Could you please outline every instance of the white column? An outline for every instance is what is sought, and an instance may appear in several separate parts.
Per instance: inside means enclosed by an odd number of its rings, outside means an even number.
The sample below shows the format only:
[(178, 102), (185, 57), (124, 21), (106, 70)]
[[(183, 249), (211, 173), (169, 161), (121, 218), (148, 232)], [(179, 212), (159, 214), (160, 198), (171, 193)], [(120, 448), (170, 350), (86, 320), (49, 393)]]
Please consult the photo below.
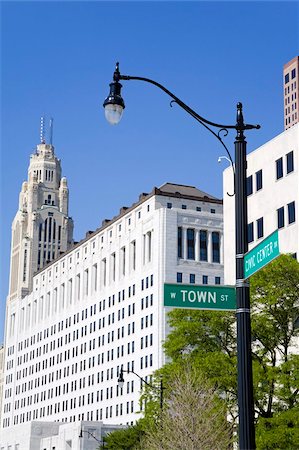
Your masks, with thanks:
[(208, 262), (212, 263), (212, 233), (211, 231), (207, 231), (207, 258)]
[(184, 227), (182, 227), (182, 240), (183, 250), (182, 255), (183, 253), (183, 259), (187, 259), (187, 229)]
[(197, 229), (193, 230), (195, 231), (195, 261), (199, 261), (200, 257), (199, 252), (200, 234), (200, 231)]
[(223, 242), (223, 233), (219, 233), (219, 237), (220, 253), (220, 264), (223, 264), (224, 263), (223, 254), (224, 243)]

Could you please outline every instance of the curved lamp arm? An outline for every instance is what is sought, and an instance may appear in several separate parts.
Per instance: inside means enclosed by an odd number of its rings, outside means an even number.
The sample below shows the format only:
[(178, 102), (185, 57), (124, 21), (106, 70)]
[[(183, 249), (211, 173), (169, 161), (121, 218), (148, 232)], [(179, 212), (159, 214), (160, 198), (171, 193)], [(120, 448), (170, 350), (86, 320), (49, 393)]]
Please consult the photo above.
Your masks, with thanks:
[(159, 391), (160, 395), (160, 407), (162, 410), (163, 406), (163, 392), (165, 388), (163, 385), (163, 381), (161, 377), (160, 383), (160, 387), (158, 387), (150, 383), (149, 383), (133, 370), (126, 370), (122, 368), (121, 367), (120, 372), (118, 379), (118, 382), (122, 384), (124, 383), (123, 373), (125, 372), (128, 373), (132, 373), (136, 376), (144, 383), (148, 386), (155, 390)]
[[(113, 83), (110, 84), (110, 93), (104, 103), (104, 108), (108, 105), (114, 105), (122, 111), (125, 107), (124, 102), (121, 96), (121, 89), (122, 85), (118, 82), (121, 80), (134, 80), (143, 81), (154, 85), (160, 89), (173, 99), (170, 104), (175, 103), (177, 104), (215, 136), (225, 149), (233, 166), (233, 161), (229, 151), (222, 139), (221, 134), (223, 132), (225, 137), (228, 133), (228, 129), (234, 129), (238, 131), (238, 136), (242, 134), (244, 130), (259, 129), (261, 125), (255, 125), (245, 124), (244, 122), (242, 110), (242, 103), (237, 103), (237, 119), (235, 125), (231, 125), (219, 124), (206, 119), (197, 113), (163, 85), (151, 79), (143, 77), (136, 76), (122, 75), (119, 70), (119, 63), (117, 62), (113, 77)], [(213, 131), (210, 127), (219, 128), (218, 132)]]

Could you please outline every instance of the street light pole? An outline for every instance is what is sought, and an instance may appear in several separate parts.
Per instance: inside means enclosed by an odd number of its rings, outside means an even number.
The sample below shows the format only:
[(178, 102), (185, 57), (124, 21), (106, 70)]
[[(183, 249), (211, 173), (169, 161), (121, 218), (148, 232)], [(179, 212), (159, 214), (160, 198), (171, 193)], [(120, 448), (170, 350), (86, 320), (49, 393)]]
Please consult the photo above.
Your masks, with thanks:
[(246, 142), (244, 134), (244, 123), (242, 109), (242, 105), (238, 104), (237, 121), (237, 134), (235, 142), (235, 213), (236, 277), (236, 299), (237, 307), (236, 311), (237, 329), (238, 396), (239, 416), (239, 431), (240, 449), (255, 449), (254, 414), (253, 387), (252, 373), (251, 340), (250, 301), (249, 281), (244, 279), (244, 256), (248, 249), (247, 226), (248, 221), (247, 214), (246, 170)]
[[(237, 348), (238, 370), (238, 398), (239, 420), (239, 450), (252, 450), (256, 449), (255, 442), (254, 417), (253, 386), (252, 373), (251, 338), (249, 282), (244, 279), (244, 256), (248, 249), (247, 228), (247, 205), (246, 182), (246, 144), (244, 130), (259, 129), (261, 125), (251, 125), (244, 122), (241, 102), (237, 104), (237, 119), (235, 125), (224, 125), (209, 121), (198, 114), (161, 84), (151, 79), (136, 76), (120, 75), (118, 62), (113, 76), (113, 81), (110, 85), (110, 93), (103, 103), (107, 120), (112, 124), (117, 124), (121, 118), (125, 104), (121, 96), (121, 87), (120, 80), (137, 80), (147, 82), (158, 87), (173, 99), (171, 103), (176, 103), (197, 121), (212, 133), (224, 147), (232, 164), (232, 170), (235, 166), (235, 219), (236, 257), (236, 291), (237, 307), (236, 311), (237, 323)], [(222, 139), (221, 134), (227, 135), (230, 128), (237, 131), (235, 143), (235, 165), (234, 164), (229, 151)], [(219, 129), (216, 133), (211, 127)]]
[(159, 388), (156, 386), (152, 384), (147, 382), (147, 381), (134, 371), (132, 370), (125, 370), (121, 367), (118, 379), (118, 384), (121, 388), (122, 387), (124, 383), (124, 379), (123, 374), (124, 372), (128, 373), (132, 373), (136, 376), (144, 383), (148, 386), (152, 388), (152, 389), (159, 390), (160, 400), (160, 408), (162, 411), (163, 407), (163, 392), (165, 388), (163, 385), (163, 381), (161, 377), (160, 383), (160, 387)]

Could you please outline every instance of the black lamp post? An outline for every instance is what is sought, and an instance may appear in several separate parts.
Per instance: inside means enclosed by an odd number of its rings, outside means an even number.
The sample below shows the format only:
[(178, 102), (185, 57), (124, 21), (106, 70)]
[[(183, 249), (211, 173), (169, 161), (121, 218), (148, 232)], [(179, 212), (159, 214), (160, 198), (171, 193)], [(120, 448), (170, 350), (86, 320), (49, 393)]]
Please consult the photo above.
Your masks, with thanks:
[(123, 374), (124, 372), (128, 373), (132, 373), (138, 377), (141, 381), (150, 387), (156, 390), (159, 390), (160, 400), (160, 405), (161, 411), (163, 408), (163, 390), (166, 388), (163, 386), (163, 382), (162, 377), (160, 381), (160, 386), (159, 388), (156, 386), (150, 383), (149, 383), (138, 374), (132, 370), (125, 370), (122, 368), (121, 367), (118, 379), (118, 385), (122, 388), (124, 384), (124, 378)]
[(90, 431), (86, 430), (84, 430), (81, 428), (79, 436), (80, 439), (83, 438), (83, 433), (86, 433), (99, 443), (101, 446), (101, 448), (104, 448), (105, 445), (104, 441), (101, 441), (96, 438)]
[[(234, 171), (235, 197), (235, 230), (236, 252), (236, 295), (237, 307), (236, 311), (237, 329), (238, 386), (239, 430), (239, 449), (244, 450), (255, 450), (254, 412), (252, 370), (250, 307), (249, 282), (244, 277), (244, 255), (248, 250), (247, 225), (246, 165), (246, 143), (244, 130), (259, 129), (260, 125), (244, 124), (241, 102), (237, 104), (236, 125), (223, 125), (209, 121), (198, 114), (162, 85), (148, 78), (134, 76), (120, 75), (119, 64), (117, 63), (110, 89), (110, 93), (104, 102), (105, 114), (108, 121), (112, 124), (117, 124), (121, 118), (122, 113), (125, 106), (121, 94), (121, 87), (120, 80), (135, 80), (144, 81), (154, 85), (161, 89), (173, 99), (171, 103), (176, 103), (208, 130), (219, 140), (224, 147), (230, 159)], [(235, 141), (235, 166), (227, 148), (221, 137), (221, 131), (226, 137), (229, 129), (234, 129), (237, 133)], [(217, 128), (218, 132), (214, 131), (210, 127)]]

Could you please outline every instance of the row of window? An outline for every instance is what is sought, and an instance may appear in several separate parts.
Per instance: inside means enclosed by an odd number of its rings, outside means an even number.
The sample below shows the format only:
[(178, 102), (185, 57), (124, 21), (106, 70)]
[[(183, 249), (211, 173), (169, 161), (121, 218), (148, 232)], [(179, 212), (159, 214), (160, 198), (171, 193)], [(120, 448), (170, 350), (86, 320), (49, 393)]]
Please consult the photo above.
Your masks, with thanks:
[[(196, 282), (196, 275), (194, 274), (189, 274), (189, 278), (188, 282), (191, 284), (197, 283)], [(183, 281), (183, 273), (179, 272), (177, 272), (177, 283), (182, 283)], [(208, 284), (209, 280), (209, 277), (206, 275), (202, 275), (201, 280), (203, 285), (204, 284)], [(214, 278), (214, 284), (216, 285), (220, 285), (221, 279), (221, 277), (217, 276), (215, 277)], [(198, 282), (200, 283), (200, 279)], [(200, 278), (199, 274), (198, 277)]]
[[(209, 212), (213, 214), (215, 214), (216, 213), (216, 209), (214, 208), (209, 208)], [(196, 206), (195, 210), (198, 212), (201, 212), (202, 211), (202, 207), (200, 206)], [(168, 209), (172, 209), (173, 205), (170, 201), (169, 203), (168, 201), (167, 206)], [(187, 205), (182, 203), (181, 208), (185, 210), (187, 209)]]
[(291, 79), (294, 79), (296, 76), (296, 68), (295, 68), (293, 69), (292, 69), (290, 73), (285, 74), (285, 84), (289, 83), (290, 79), (290, 75), (291, 75)]
[[(196, 230), (192, 228), (188, 228), (186, 231), (186, 236), (184, 236), (182, 227), (178, 227), (177, 244), (177, 254), (178, 258), (185, 258), (191, 260), (195, 260), (196, 252), (198, 249), (199, 259), (201, 261), (208, 261), (208, 231), (204, 230)], [(212, 232), (211, 234), (212, 240), (211, 244), (212, 248), (212, 263), (220, 263), (220, 232)], [(197, 244), (196, 242), (196, 233), (200, 234)]]
[[(293, 201), (286, 206), (287, 212), (288, 224), (290, 225), (296, 221), (295, 201)], [(280, 229), (285, 226), (285, 207), (283, 206), (277, 209), (277, 228)], [(263, 217), (256, 220), (256, 238), (259, 239), (264, 236), (264, 222)], [(248, 243), (253, 242), (255, 238), (254, 235), (254, 222), (248, 223), (247, 231)]]
[[(287, 154), (286, 155), (286, 174), (288, 174), (294, 171), (294, 156), (293, 151), (292, 151)], [(277, 180), (283, 177), (284, 175), (284, 170), (283, 157), (280, 157), (280, 158), (276, 160), (276, 178)]]

